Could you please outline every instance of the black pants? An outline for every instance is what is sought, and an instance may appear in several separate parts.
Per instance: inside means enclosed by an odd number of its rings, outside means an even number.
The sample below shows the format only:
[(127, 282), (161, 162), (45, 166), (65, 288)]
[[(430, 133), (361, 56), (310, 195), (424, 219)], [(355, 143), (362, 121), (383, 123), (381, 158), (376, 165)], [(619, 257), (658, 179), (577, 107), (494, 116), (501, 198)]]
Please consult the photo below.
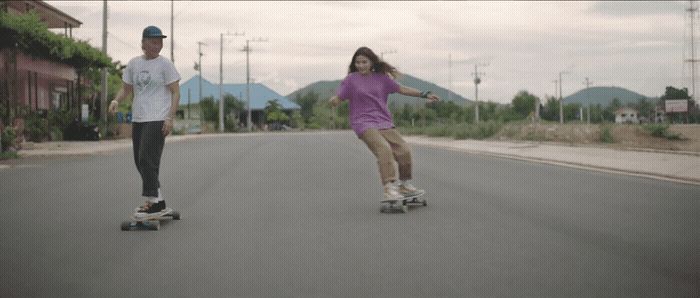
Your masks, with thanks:
[(136, 166), (141, 176), (143, 182), (142, 191), (142, 195), (146, 197), (158, 197), (158, 189), (160, 188), (159, 175), (159, 169), (165, 138), (162, 132), (164, 121), (155, 121), (151, 122), (132, 123), (132, 135), (134, 158)]

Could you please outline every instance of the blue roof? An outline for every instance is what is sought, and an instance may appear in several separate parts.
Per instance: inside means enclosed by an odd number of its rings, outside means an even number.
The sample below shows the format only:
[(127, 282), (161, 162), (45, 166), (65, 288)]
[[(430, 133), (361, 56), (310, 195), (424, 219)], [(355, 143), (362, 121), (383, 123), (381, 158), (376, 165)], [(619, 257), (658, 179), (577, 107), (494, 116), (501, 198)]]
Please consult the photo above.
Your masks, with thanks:
[[(250, 83), (250, 90), (251, 110), (263, 110), (269, 100), (277, 99), (284, 110), (289, 110), (300, 109), (299, 105), (293, 102), (264, 85), (260, 83)], [(196, 75), (180, 85), (180, 91), (181, 95), (180, 104), (186, 104), (188, 100), (188, 88), (190, 93), (190, 103), (197, 103), (200, 101), (199, 94), (199, 76)], [(226, 94), (228, 93), (245, 102), (246, 88), (246, 84), (223, 84), (223, 93)], [(213, 84), (205, 79), (202, 79), (202, 98), (212, 96), (216, 102), (219, 98), (220, 92), (218, 84)]]

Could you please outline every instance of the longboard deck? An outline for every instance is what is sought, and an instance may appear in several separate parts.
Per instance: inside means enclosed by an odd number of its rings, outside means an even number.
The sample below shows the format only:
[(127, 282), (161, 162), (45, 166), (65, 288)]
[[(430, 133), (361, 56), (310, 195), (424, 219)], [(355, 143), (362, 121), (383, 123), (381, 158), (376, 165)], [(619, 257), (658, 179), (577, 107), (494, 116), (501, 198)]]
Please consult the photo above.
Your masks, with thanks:
[(167, 208), (161, 212), (155, 214), (150, 216), (139, 218), (132, 215), (129, 221), (125, 221), (121, 223), (121, 230), (126, 231), (134, 229), (160, 230), (160, 222), (164, 220), (180, 220), (181, 216), (179, 212), (174, 210), (170, 208)]
[(418, 205), (427, 206), (427, 200), (422, 198), (426, 194), (423, 192), (418, 194), (404, 197), (400, 199), (394, 200), (381, 200), (380, 211), (382, 213), (389, 211), (400, 211), (404, 213), (408, 212), (408, 205)]

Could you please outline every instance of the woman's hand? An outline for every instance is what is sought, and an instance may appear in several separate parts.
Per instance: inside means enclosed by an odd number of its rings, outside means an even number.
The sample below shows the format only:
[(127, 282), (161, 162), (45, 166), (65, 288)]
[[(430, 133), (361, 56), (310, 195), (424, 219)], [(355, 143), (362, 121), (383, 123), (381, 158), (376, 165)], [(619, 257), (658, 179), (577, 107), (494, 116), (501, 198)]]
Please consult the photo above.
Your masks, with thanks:
[(329, 105), (331, 105), (333, 107), (337, 107), (341, 102), (341, 101), (337, 96), (333, 96), (329, 101)]
[(435, 102), (440, 100), (441, 99), (437, 96), (431, 93), (430, 95), (429, 93), (427, 97), (426, 97), (428, 100), (428, 102)]

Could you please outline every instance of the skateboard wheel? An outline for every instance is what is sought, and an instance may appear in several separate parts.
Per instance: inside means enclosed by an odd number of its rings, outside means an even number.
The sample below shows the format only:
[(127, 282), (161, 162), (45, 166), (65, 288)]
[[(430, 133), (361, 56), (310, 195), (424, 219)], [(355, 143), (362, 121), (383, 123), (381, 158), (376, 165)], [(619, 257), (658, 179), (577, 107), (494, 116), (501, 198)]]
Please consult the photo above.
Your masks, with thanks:
[(121, 229), (122, 231), (126, 231), (130, 230), (131, 226), (131, 223), (129, 222), (122, 222), (121, 225)]
[(424, 200), (422, 204), (424, 205), (422, 206), (427, 206), (427, 200)]
[(172, 219), (176, 220), (180, 220), (181, 218), (180, 213), (176, 211), (174, 212), (172, 212), (171, 217), (172, 215)]
[(158, 231), (160, 227), (160, 223), (158, 222), (151, 222), (153, 223), (149, 223), (149, 228), (152, 230)]

